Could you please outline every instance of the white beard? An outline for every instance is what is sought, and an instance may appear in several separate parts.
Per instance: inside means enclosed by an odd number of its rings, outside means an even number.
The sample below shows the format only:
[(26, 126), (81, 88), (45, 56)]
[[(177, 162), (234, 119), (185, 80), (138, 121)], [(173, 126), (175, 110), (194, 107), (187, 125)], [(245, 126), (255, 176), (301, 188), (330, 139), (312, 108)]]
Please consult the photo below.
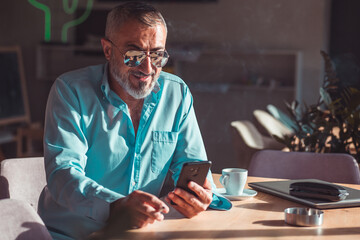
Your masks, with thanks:
[(129, 78), (130, 78), (130, 74), (141, 75), (142, 73), (138, 71), (130, 71), (126, 74), (124, 74), (120, 73), (118, 66), (120, 65), (114, 56), (112, 56), (110, 62), (111, 60), (110, 72), (118, 84), (130, 95), (134, 98), (137, 99), (142, 99), (148, 96), (152, 91), (154, 87), (159, 76), (159, 74), (155, 76), (155, 72), (151, 73), (151, 79), (152, 77), (150, 84), (149, 83), (148, 87), (146, 82), (140, 82), (139, 80), (139, 84), (138, 86), (134, 86), (131, 82)]

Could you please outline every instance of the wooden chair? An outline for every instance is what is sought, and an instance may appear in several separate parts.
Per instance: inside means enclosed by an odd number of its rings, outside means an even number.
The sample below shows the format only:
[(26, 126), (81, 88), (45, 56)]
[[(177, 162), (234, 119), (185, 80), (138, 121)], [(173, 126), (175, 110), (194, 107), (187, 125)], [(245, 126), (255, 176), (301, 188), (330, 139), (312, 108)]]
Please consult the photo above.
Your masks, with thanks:
[[(19, 158), (24, 157), (36, 157), (43, 156), (42, 144), (43, 140), (43, 136), (44, 132), (43, 128), (40, 123), (33, 123), (27, 126), (17, 128), (17, 137), (16, 135), (17, 143), (17, 155), (15, 155)], [(33, 147), (36, 143), (38, 147)], [(24, 145), (25, 142), (25, 147)]]
[(253, 155), (249, 166), (248, 173), (251, 176), (274, 178), (295, 179), (318, 179), (331, 182), (354, 184), (360, 184), (360, 174), (359, 167), (355, 159), (350, 154), (330, 153), (295, 152), (287, 152), (272, 150), (262, 150)]
[(282, 144), (271, 138), (267, 136), (263, 136), (250, 121), (244, 120), (242, 121), (235, 121), (231, 122), (232, 132), (232, 139), (233, 145), (235, 152), (237, 160), (238, 159), (236, 167), (244, 168), (247, 169), (249, 165), (252, 155), (258, 151), (265, 149), (275, 149), (279, 150), (285, 148), (285, 145)]
[(23, 124), (19, 126), (12, 130), (0, 131), (0, 161), (6, 159), (6, 154), (2, 151), (1, 146), (2, 144), (6, 144), (10, 143), (15, 142), (16, 146), (16, 157), (36, 157), (43, 156), (43, 136), (44, 132), (43, 128), (41, 124), (37, 122), (33, 123), (29, 123)]
[(15, 142), (16, 144), (17, 139), (15, 134), (11, 130), (7, 129), (0, 129), (0, 161), (6, 159), (6, 155), (4, 151), (3, 150), (3, 145)]
[(7, 198), (23, 200), (29, 203), (36, 211), (39, 197), (41, 192), (46, 185), (46, 175), (44, 165), (44, 157), (38, 157), (36, 158), (16, 158), (3, 160), (1, 163), (0, 172), (0, 199)]

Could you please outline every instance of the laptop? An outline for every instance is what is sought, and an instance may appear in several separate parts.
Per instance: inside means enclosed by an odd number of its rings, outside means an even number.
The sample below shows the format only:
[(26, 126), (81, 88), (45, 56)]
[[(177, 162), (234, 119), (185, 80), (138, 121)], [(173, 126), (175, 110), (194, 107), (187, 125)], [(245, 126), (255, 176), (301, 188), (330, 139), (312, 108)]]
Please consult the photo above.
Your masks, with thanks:
[(360, 190), (355, 189), (338, 184), (347, 190), (349, 194), (345, 199), (340, 201), (334, 202), (324, 200), (305, 198), (301, 198), (290, 195), (289, 191), (290, 189), (289, 187), (291, 183), (303, 181), (311, 182), (333, 184), (328, 182), (320, 180), (314, 179), (303, 179), (299, 180), (274, 181), (260, 182), (256, 182), (250, 183), (247, 185), (256, 190), (277, 196), (292, 201), (303, 204), (310, 207), (320, 209), (342, 208), (345, 207), (356, 207), (360, 206)]

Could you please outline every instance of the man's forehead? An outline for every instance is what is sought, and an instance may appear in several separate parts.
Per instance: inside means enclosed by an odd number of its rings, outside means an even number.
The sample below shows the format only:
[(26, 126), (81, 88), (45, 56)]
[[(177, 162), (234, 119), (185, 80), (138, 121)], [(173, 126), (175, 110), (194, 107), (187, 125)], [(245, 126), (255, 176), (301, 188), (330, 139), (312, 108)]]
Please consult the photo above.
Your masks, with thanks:
[(147, 26), (142, 23), (130, 22), (121, 27), (118, 31), (114, 32), (114, 36), (112, 38), (118, 43), (123, 45), (138, 45), (140, 48), (143, 43), (147, 44), (148, 41), (152, 45), (160, 45), (155, 47), (162, 48), (166, 41), (167, 34), (163, 24), (157, 24), (153, 26)]

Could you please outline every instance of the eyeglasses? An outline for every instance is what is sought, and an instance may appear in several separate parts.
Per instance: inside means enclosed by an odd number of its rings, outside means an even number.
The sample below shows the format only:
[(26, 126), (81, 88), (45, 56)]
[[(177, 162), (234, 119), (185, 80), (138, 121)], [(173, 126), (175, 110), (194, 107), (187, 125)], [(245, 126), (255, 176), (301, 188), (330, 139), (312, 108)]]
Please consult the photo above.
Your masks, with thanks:
[(140, 65), (146, 58), (148, 55), (150, 58), (151, 62), (155, 67), (160, 68), (165, 66), (168, 60), (169, 56), (169, 55), (166, 50), (162, 51), (148, 51), (134, 50), (130, 50), (123, 54), (122, 53), (118, 47), (109, 39), (107, 39), (112, 45), (116, 47), (119, 52), (121, 53), (124, 58), (124, 64), (129, 67), (136, 67)]

